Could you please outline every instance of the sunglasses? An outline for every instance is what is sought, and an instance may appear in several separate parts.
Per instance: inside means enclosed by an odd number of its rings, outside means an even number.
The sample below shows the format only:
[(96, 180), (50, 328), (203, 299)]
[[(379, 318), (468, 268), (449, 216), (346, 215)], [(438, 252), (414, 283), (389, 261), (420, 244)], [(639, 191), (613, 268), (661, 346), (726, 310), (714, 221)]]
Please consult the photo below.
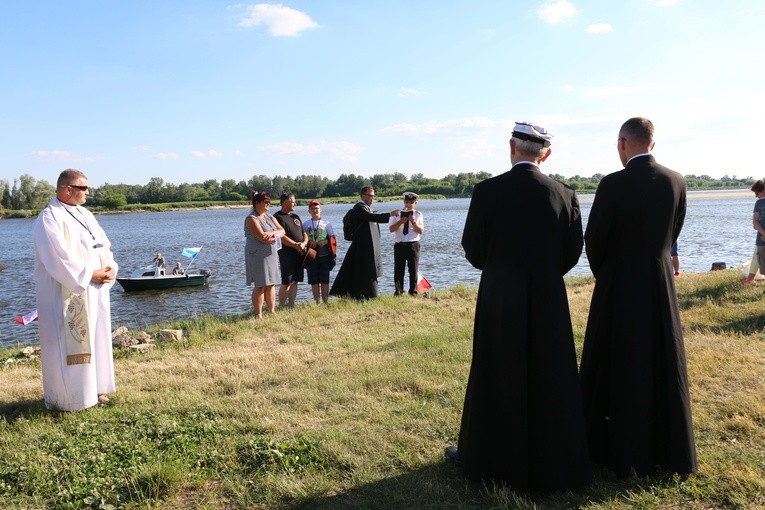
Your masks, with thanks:
[(88, 191), (89, 187), (89, 186), (76, 185), (70, 184), (72, 185), (67, 185), (68, 187), (77, 189), (81, 191)]

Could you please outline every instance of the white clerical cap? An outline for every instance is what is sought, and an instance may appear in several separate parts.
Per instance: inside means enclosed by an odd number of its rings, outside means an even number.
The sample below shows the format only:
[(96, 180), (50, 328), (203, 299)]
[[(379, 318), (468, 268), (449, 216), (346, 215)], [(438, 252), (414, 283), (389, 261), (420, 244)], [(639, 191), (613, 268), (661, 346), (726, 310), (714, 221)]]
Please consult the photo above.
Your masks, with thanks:
[(522, 140), (530, 141), (542, 144), (545, 148), (550, 146), (553, 135), (544, 128), (535, 124), (528, 122), (516, 122), (512, 133), (512, 137)]

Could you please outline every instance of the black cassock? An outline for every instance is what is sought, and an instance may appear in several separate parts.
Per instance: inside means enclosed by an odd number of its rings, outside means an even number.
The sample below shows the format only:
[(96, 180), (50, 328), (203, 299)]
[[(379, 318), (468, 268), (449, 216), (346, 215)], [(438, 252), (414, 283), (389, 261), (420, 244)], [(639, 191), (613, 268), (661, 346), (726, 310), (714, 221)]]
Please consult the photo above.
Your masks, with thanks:
[(354, 227), (354, 235), (353, 240), (346, 253), (341, 266), (330, 290), (330, 295), (351, 297), (357, 299), (365, 299), (377, 297), (378, 293), (377, 278), (383, 275), (383, 270), (380, 251), (380, 234), (379, 223), (388, 223), (391, 213), (376, 213), (367, 205), (363, 202), (358, 202), (352, 209), (352, 223)]
[(686, 186), (683, 176), (656, 163), (652, 155), (643, 155), (630, 160), (625, 169), (606, 176), (600, 182), (589, 218), (585, 235), (588, 259), (596, 281), (591, 304), (580, 369), (591, 454), (594, 462), (608, 466), (619, 476), (629, 476), (633, 470), (639, 475), (650, 474), (657, 466), (672, 472), (689, 473), (697, 469), (687, 376), (686, 360), (669, 248), (677, 238), (684, 222), (686, 206)]
[(458, 446), (459, 456), (466, 476), (472, 479), (504, 483), (516, 488), (562, 490), (589, 484), (591, 476), (575, 350), (565, 285), (562, 276), (578, 262), (583, 247), (582, 226), (578, 201), (573, 190), (542, 174), (536, 166), (523, 163), (514, 166), (510, 171), (475, 185), (461, 241), (471, 265), (482, 270), (474, 322), (473, 354), (463, 411)]

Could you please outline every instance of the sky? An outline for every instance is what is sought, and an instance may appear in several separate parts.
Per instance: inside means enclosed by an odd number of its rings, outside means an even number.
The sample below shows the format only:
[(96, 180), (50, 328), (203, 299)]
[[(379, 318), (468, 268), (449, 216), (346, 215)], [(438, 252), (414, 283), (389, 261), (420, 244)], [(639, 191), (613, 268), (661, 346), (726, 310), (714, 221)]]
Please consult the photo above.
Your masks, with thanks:
[(761, 0), (560, 0), (547, 2), (530, 0), (310, 0), (275, 3), (235, 3), (212, 0), (51, 1), (0, 2), (0, 179), (12, 180), (23, 174), (53, 183), (64, 168), (78, 168), (88, 175), (90, 184), (146, 184), (153, 176), (174, 184), (268, 176), (322, 175), (334, 180), (343, 173), (367, 176), (397, 172), (434, 178), (465, 172), (502, 173), (510, 168), (508, 142), (515, 121), (533, 121), (553, 133), (552, 153), (541, 170), (569, 177), (611, 173), (621, 168), (615, 146), (620, 125), (631, 116), (646, 116), (656, 124), (655, 157), (663, 164), (683, 174), (763, 178), (765, 171), (750, 148), (765, 139), (765, 3)]

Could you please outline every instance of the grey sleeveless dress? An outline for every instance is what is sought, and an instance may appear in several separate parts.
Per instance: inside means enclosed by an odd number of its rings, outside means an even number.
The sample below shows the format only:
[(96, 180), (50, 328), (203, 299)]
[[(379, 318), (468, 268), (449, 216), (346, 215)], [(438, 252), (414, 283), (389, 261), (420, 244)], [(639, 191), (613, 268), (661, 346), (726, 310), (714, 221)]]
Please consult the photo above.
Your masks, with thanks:
[[(255, 239), (245, 226), (244, 231), (246, 239), (245, 252), (246, 278), (247, 285), (253, 284), (259, 286), (279, 285), (281, 281), (280, 273), (278, 263), (278, 252), (275, 244), (267, 244)], [(254, 216), (256, 221), (259, 222), (264, 231), (268, 232), (276, 230), (275, 221), (271, 215), (266, 214), (266, 222), (257, 217), (253, 209), (248, 216)]]

